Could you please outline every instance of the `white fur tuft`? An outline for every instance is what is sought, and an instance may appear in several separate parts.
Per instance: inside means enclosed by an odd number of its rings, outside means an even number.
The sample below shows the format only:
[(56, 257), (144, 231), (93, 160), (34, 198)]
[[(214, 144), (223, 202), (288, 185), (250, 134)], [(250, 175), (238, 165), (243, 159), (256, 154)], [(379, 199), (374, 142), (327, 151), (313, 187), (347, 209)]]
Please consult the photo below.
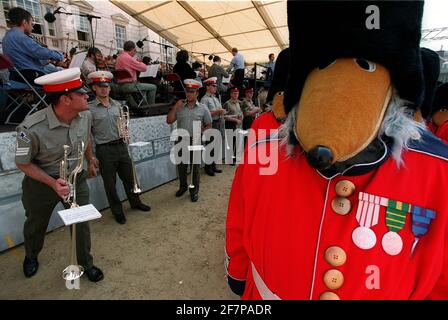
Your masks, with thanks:
[(392, 150), (392, 156), (399, 168), (403, 163), (402, 156), (402, 151), (407, 149), (408, 144), (411, 139), (416, 140), (421, 139), (421, 132), (426, 129), (424, 124), (416, 121), (414, 119), (412, 110), (406, 107), (411, 103), (399, 97), (395, 90), (394, 91), (392, 97), (379, 131), (380, 136), (384, 134), (394, 139)]

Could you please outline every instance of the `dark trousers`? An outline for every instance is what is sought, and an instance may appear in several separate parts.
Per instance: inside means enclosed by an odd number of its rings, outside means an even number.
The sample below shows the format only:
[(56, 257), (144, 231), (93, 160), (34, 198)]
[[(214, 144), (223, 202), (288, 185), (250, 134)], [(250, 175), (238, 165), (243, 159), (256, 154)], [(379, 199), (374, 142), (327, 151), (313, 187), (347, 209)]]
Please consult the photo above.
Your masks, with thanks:
[[(213, 120), (212, 124), (212, 128), (219, 130), (221, 130), (221, 121), (220, 119), (218, 120)], [(205, 169), (206, 171), (211, 170), (213, 170), (213, 168), (216, 168), (216, 164), (217, 163), (213, 162), (210, 164), (205, 164)], [(214, 137), (211, 137), (211, 140), (206, 142), (205, 145), (207, 145), (213, 142), (214, 141)], [(214, 150), (211, 150), (211, 154), (210, 152), (211, 157), (214, 157)]]
[(244, 78), (244, 69), (238, 69), (234, 71), (234, 76), (232, 80), (232, 84), (237, 87), (241, 90), (243, 86)]
[[(52, 212), (57, 204), (62, 200), (51, 187), (27, 176), (25, 176), (22, 183), (22, 202), (25, 209), (26, 219), (24, 225), (24, 244), (26, 255), (29, 259), (37, 258), (44, 245), (44, 240), (46, 232)], [(91, 241), (89, 223), (84, 222), (76, 225), (76, 246), (78, 263), (85, 268), (90, 268), (93, 264), (93, 259), (90, 253), (91, 247)], [(89, 203), (89, 189), (86, 180), (86, 172), (82, 171), (77, 178), (76, 192), (77, 194), (77, 204), (81, 206)]]
[[(194, 188), (189, 189), (190, 194), (196, 194), (199, 192), (200, 176), (200, 164), (193, 164), (193, 151), (190, 151), (190, 157), (188, 163), (181, 163), (177, 165), (179, 179), (180, 185), (180, 189), (187, 189), (189, 186), (187, 171), (190, 165), (193, 177), (193, 182)], [(201, 151), (194, 151), (194, 161), (198, 163), (201, 158)], [(182, 151), (181, 149), (178, 156), (182, 156)]]
[[(235, 163), (236, 161), (236, 137), (234, 134), (232, 137), (233, 143), (232, 158), (232, 162)], [(236, 123), (228, 121), (226, 121), (225, 124), (225, 129), (227, 129), (236, 130), (237, 126)], [(227, 143), (227, 145), (230, 145), (230, 143)], [(227, 137), (224, 138), (227, 139)], [(227, 149), (226, 152), (228, 152)]]
[(111, 210), (114, 215), (118, 215), (123, 214), (122, 204), (116, 190), (116, 179), (117, 173), (122, 182), (128, 199), (132, 207), (136, 206), (141, 203), (139, 195), (132, 192), (134, 183), (131, 159), (126, 144), (122, 143), (106, 145), (96, 145), (96, 156), (99, 161), (99, 168), (103, 181), (106, 194)]
[[(33, 82), (36, 78), (41, 76), (45, 74), (44, 73), (34, 70), (27, 69), (23, 70), (20, 70), (20, 72), (30, 85), (34, 86), (38, 86)], [(18, 73), (13, 70), (11, 72), (10, 70), (10, 75), (9, 79), (15, 81), (25, 83), (23, 79)]]

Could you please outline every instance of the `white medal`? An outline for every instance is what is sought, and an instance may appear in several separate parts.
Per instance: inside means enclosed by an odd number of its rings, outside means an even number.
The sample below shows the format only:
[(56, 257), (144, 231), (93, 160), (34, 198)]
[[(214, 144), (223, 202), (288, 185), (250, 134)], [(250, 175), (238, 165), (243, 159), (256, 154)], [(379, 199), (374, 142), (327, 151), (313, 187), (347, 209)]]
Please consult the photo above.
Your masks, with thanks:
[(390, 255), (393, 256), (399, 254), (402, 250), (403, 246), (403, 242), (400, 236), (395, 232), (389, 231), (383, 236), (382, 241), (382, 246), (385, 252)]
[(366, 250), (370, 249), (374, 247), (377, 241), (375, 233), (369, 228), (361, 226), (355, 229), (352, 234), (352, 239), (356, 246), (364, 250)]
[(384, 201), (384, 199), (380, 197), (368, 194), (369, 193), (360, 192), (358, 196), (358, 207), (357, 209), (356, 218), (360, 226), (355, 229), (352, 234), (352, 239), (354, 243), (357, 247), (361, 249), (366, 250), (370, 249), (374, 247), (377, 241), (376, 235), (371, 228), (372, 227), (378, 224), (378, 222), (380, 207)]

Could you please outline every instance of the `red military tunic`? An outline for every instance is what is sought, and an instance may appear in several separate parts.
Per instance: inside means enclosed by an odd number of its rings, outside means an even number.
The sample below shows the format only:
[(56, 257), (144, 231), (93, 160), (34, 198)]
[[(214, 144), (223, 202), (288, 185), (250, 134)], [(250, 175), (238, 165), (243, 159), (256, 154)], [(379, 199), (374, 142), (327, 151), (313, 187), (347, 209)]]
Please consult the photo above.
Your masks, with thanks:
[[(345, 175), (325, 176), (309, 165), (305, 157), (297, 148), (293, 157), (286, 157), (283, 147), (279, 148), (278, 171), (273, 175), (259, 175), (259, 168), (268, 166), (259, 163), (239, 165), (232, 185), (226, 225), (226, 250), (228, 275), (233, 282), (246, 283), (242, 299), (261, 299), (260, 287), (265, 286), (271, 294), (268, 298), (277, 297), (281, 299), (317, 299), (330, 296), (342, 299), (448, 299), (448, 293), (448, 183), (448, 149), (432, 135), (425, 133), (422, 143), (414, 141), (409, 150), (403, 152), (404, 165), (398, 170), (396, 163), (389, 155), (390, 149), (383, 155), (388, 158), (382, 164), (364, 163), (348, 169)], [(364, 250), (355, 245), (352, 236), (352, 231), (360, 225), (356, 218), (360, 192), (430, 209), (436, 211), (436, 216), (431, 222), (427, 233), (421, 236), (411, 256), (411, 249), (415, 239), (412, 229), (411, 214), (407, 213), (404, 227), (398, 233), (403, 241), (403, 247), (400, 253), (393, 256), (386, 253), (382, 246), (382, 237), (389, 231), (386, 225), (386, 207), (381, 205), (377, 224), (370, 228), (376, 236), (376, 244), (372, 249)], [(332, 203), (336, 196), (335, 186), (341, 179), (354, 183), (355, 191), (347, 197), (352, 207), (346, 215), (338, 214), (338, 202)], [(277, 141), (262, 142), (248, 149), (257, 148), (263, 152), (272, 145), (277, 151)], [(331, 247), (336, 247), (338, 254), (333, 256), (326, 251)], [(342, 265), (335, 263), (334, 258), (342, 258), (347, 257)], [(253, 269), (259, 274), (261, 282), (255, 283)]]
[(258, 133), (264, 134), (265, 132), (264, 131), (260, 131), (260, 129), (265, 129), (268, 134), (269, 134), (269, 130), (273, 129), (277, 129), (281, 124), (275, 117), (274, 113), (272, 111), (268, 111), (263, 113), (258, 117), (253, 122), (251, 127), (257, 135), (256, 134), (257, 141), (265, 137), (263, 136), (259, 136)]

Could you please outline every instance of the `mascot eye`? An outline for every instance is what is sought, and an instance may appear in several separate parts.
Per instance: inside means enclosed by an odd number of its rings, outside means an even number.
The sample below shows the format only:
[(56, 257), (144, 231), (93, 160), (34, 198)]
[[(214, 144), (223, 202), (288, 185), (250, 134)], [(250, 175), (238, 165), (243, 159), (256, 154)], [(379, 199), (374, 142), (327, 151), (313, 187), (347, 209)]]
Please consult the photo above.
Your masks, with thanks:
[(355, 61), (358, 65), (360, 67), (365, 70), (369, 72), (374, 72), (376, 69), (376, 64), (367, 60), (363, 59), (355, 59)]
[(448, 109), (444, 108), (442, 109), (440, 109), (439, 112), (447, 112), (448, 110)]
[(282, 92), (279, 92), (275, 95), (279, 96), (283, 96), (284, 94), (283, 90)]
[(321, 70), (322, 70), (336, 63), (336, 60), (332, 61), (324, 62), (320, 64), (319, 63), (318, 69)]

